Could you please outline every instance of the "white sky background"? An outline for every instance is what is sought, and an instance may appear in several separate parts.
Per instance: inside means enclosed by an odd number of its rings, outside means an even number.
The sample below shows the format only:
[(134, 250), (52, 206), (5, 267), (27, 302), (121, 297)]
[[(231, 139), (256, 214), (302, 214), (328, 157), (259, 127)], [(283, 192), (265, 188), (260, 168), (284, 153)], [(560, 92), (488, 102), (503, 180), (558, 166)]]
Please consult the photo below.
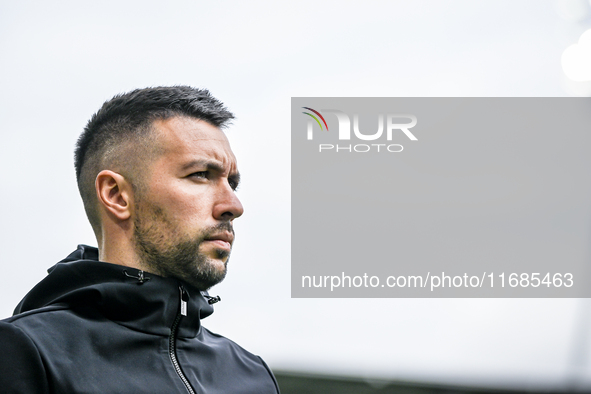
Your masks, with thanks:
[(341, 374), (379, 378), (532, 388), (591, 386), (591, 304), (588, 300), (460, 299), (290, 299), (290, 97), (295, 96), (562, 96), (589, 94), (589, 85), (570, 83), (561, 72), (561, 53), (591, 27), (588, 1), (507, 0), (319, 1), (278, 2), (270, 1), (120, 1), (20, 1), (0, 1), (0, 218), (0, 316), (7, 317), (24, 294), (45, 275), (46, 269), (73, 251), (78, 243), (96, 244), (76, 189), (73, 165), (73, 145), (89, 117), (112, 95), (139, 87), (182, 84), (208, 88), (235, 112), (238, 119), (228, 133), (244, 179), (239, 194), (247, 211), (236, 223), (237, 238), (227, 280), (211, 291), (223, 299), (205, 325), (260, 355), (275, 369)]

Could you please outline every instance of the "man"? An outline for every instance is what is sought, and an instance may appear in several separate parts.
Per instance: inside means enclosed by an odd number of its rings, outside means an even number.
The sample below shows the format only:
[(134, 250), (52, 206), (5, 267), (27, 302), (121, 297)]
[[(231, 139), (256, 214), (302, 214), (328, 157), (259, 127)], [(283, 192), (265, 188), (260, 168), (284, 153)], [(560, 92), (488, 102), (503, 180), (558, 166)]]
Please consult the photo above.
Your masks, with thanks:
[(201, 320), (213, 312), (212, 304), (220, 298), (209, 297), (206, 290), (223, 280), (234, 238), (233, 221), (244, 212), (235, 192), (240, 180), (236, 160), (222, 130), (234, 116), (207, 91), (179, 86), (144, 89), (113, 97), (92, 117), (78, 141), (75, 156), (77, 181), (87, 215), (97, 238), (98, 249), (83, 245), (48, 271), (49, 275), (28, 293), (16, 308), (14, 316), (0, 323), (0, 392), (29, 393), (279, 393), (278, 386), (270, 370), (261, 359), (228, 340), (202, 327)]

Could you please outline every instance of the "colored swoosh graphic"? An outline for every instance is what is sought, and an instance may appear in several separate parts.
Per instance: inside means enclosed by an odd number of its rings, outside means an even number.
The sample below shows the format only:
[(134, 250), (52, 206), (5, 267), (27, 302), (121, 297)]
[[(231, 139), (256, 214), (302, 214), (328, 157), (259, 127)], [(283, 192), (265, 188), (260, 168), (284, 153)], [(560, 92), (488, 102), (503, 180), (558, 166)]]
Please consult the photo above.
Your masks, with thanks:
[(306, 112), (302, 112), (302, 113), (307, 115), (311, 117), (316, 120), (316, 121), (319, 125), (322, 131), (323, 129), (322, 124), (320, 122), (315, 116), (311, 114)]
[[(328, 132), (328, 127), (326, 122), (323, 116), (317, 111), (311, 108), (307, 107), (302, 107), (305, 109), (309, 110), (313, 112), (321, 118), (323, 122), (326, 127), (326, 128)], [(322, 125), (321, 128), (322, 130)]]

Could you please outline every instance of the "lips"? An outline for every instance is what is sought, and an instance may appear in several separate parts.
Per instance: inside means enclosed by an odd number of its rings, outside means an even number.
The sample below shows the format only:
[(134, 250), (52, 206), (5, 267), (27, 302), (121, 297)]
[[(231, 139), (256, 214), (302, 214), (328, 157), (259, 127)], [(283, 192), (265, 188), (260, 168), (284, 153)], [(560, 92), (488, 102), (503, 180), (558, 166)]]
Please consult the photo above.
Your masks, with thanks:
[(231, 246), (233, 242), (234, 237), (233, 234), (229, 233), (220, 233), (218, 234), (212, 235), (205, 238), (204, 241), (213, 243), (224, 249), (231, 249)]

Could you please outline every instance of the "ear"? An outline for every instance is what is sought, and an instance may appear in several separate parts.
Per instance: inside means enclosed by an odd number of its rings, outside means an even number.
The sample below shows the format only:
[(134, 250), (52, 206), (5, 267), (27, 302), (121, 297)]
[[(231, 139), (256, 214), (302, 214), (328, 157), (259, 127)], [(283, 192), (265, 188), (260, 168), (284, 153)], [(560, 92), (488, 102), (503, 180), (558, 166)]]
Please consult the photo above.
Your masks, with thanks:
[(131, 214), (130, 210), (131, 208), (130, 204), (132, 200), (132, 191), (131, 186), (121, 174), (108, 170), (102, 170), (97, 176), (95, 182), (95, 186), (99, 203), (107, 211), (109, 215), (120, 221), (124, 221), (130, 218)]

